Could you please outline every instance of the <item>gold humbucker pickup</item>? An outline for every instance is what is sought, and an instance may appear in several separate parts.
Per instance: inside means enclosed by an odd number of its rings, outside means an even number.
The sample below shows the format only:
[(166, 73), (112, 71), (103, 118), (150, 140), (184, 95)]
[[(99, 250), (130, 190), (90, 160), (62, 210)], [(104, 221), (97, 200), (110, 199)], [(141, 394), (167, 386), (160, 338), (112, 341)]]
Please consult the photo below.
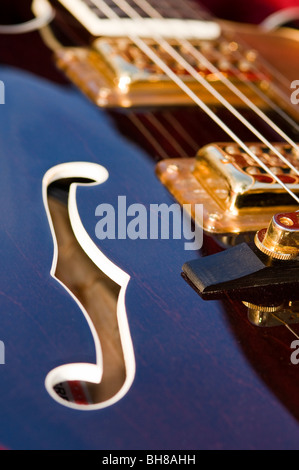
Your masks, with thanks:
[[(95, 103), (100, 106), (115, 107), (124, 107), (158, 105), (181, 105), (192, 104), (191, 98), (186, 94), (171, 80), (128, 38), (102, 38), (96, 40), (91, 48), (62, 48), (56, 52), (56, 61), (59, 68)], [(190, 40), (191, 45), (206, 58), (202, 62), (188, 51), (180, 41), (169, 40), (171, 44), (195, 70), (211, 84), (235, 106), (245, 105), (220, 79), (207, 65), (206, 59), (212, 64), (242, 92), (258, 106), (265, 107), (265, 101), (247, 83), (251, 83), (265, 91), (269, 85), (270, 81), (257, 72), (257, 55), (252, 51), (240, 50), (240, 46), (235, 42)], [(154, 40), (143, 39), (157, 55), (178, 76), (206, 103), (210, 105), (219, 104), (218, 100), (190, 75), (158, 44)]]
[[(209, 145), (200, 150), (196, 159), (180, 159), (164, 160), (157, 165), (157, 173), (160, 179), (180, 204), (191, 204), (193, 219), (195, 215), (194, 204), (202, 204), (204, 208), (203, 228), (208, 232), (223, 234), (228, 233), (236, 233), (259, 230), (268, 224), (273, 215), (281, 211), (298, 210), (298, 204), (276, 179), (267, 172), (260, 163), (251, 157), (236, 144), (219, 143)], [(248, 148), (273, 174), (296, 195), (299, 196), (299, 153), (289, 145), (279, 144), (273, 144), (276, 149), (294, 168), (294, 170), (275, 153), (267, 148), (262, 144), (249, 144)]]

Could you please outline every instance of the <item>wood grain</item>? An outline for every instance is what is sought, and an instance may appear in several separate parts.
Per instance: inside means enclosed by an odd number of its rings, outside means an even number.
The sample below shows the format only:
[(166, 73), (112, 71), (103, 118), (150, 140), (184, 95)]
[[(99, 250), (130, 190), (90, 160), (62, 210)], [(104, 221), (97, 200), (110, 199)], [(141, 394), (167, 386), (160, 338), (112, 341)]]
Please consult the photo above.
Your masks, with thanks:
[(117, 301), (119, 293), (119, 287), (99, 270), (86, 255), (75, 238), (69, 221), (67, 207), (53, 198), (49, 198), (49, 206), (57, 239), (59, 253), (56, 274), (57, 278), (72, 292), (84, 307), (92, 320), (98, 334), (102, 348), (104, 373), (100, 385), (87, 384), (94, 404), (100, 403), (109, 399), (117, 393), (124, 383), (126, 374), (116, 315)]

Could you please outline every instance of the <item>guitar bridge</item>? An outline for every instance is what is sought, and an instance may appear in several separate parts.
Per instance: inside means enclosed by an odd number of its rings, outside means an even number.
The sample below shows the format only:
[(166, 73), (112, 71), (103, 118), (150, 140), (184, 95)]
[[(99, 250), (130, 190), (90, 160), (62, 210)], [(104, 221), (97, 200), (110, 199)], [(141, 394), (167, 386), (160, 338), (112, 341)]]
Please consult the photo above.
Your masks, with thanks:
[[(192, 215), (196, 222), (202, 225), (205, 231), (220, 234), (248, 232), (259, 230), (268, 224), (274, 214), (281, 212), (294, 211), (298, 209), (296, 202), (286, 190), (258, 163), (237, 145), (224, 143), (209, 145), (200, 150), (196, 159), (184, 159), (166, 160), (159, 163), (157, 167), (157, 173), (160, 179), (179, 203), (192, 205)], [(295, 169), (291, 168), (272, 151), (267, 148), (262, 144), (246, 144), (249, 148), (258, 158), (279, 180), (290, 188), (294, 194), (299, 195), (299, 154), (290, 145), (280, 144), (273, 144), (280, 153)], [(195, 220), (195, 204), (202, 204), (204, 208), (203, 222)]]

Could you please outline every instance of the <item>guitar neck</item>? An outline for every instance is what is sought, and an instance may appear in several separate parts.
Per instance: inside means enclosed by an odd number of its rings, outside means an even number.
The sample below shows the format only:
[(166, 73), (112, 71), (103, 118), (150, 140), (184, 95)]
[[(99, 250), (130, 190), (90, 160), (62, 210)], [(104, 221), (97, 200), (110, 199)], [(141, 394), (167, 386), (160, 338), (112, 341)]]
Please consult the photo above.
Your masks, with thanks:
[[(172, 0), (154, 0), (149, 3), (142, 0), (129, 0), (124, 2), (131, 7), (137, 14), (144, 18), (152, 17), (152, 10), (155, 10), (161, 17), (166, 19), (170, 18), (177, 19), (195, 19), (199, 20), (211, 18), (210, 16), (203, 6), (201, 6), (196, 0), (185, 0), (182, 2), (175, 2)], [(128, 14), (111, 0), (51, 0), (51, 3), (57, 7), (61, 6), (72, 13), (78, 12), (87, 14), (88, 11), (93, 13), (99, 18), (103, 19), (108, 17), (107, 12), (108, 9), (112, 9), (117, 16), (121, 18), (128, 18)]]
[[(209, 14), (193, 0), (181, 2), (175, 2), (168, 0), (149, 2), (145, 0), (135, 0), (115, 2), (111, 0), (50, 0), (56, 11), (56, 19), (63, 24), (67, 24), (72, 31), (77, 30), (77, 41), (83, 38), (90, 42), (99, 37), (127, 37), (131, 35), (143, 37), (151, 37), (155, 34), (171, 37), (176, 36), (178, 31), (180, 36), (188, 38), (209, 39), (215, 35), (215, 25), (210, 19)], [(200, 26), (199, 21), (204, 22)]]

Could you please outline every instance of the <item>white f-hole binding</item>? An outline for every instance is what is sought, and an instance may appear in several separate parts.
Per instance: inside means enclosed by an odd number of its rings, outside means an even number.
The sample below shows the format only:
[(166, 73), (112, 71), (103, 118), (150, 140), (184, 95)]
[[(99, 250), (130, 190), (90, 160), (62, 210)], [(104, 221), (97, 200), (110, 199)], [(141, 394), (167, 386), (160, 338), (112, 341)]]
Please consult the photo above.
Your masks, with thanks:
[(135, 357), (127, 317), (125, 303), (125, 294), (127, 286), (130, 280), (130, 276), (109, 260), (100, 250), (92, 240), (86, 231), (80, 219), (76, 201), (77, 186), (83, 186), (87, 183), (71, 183), (68, 201), (68, 210), (69, 218), (74, 235), (83, 250), (97, 267), (101, 271), (120, 287), (120, 292), (117, 305), (117, 319), (126, 372), (125, 380), (120, 390), (111, 398), (101, 403), (82, 405), (66, 401), (57, 394), (54, 389), (59, 383), (74, 382), (85, 382), (93, 384), (100, 384), (103, 376), (103, 356), (100, 341), (94, 325), (86, 310), (75, 296), (55, 275), (58, 258), (58, 246), (54, 227), (48, 203), (48, 188), (53, 183), (65, 179), (85, 179), (95, 181), (88, 186), (103, 184), (109, 177), (107, 170), (98, 164), (77, 162), (62, 164), (54, 167), (47, 172), (43, 179), (43, 199), (53, 239), (54, 247), (53, 261), (50, 273), (53, 278), (61, 284), (78, 305), (85, 317), (91, 331), (94, 342), (96, 354), (96, 364), (67, 364), (60, 366), (49, 372), (45, 380), (45, 387), (52, 398), (62, 405), (79, 410), (94, 410), (106, 408), (114, 404), (124, 397), (132, 385), (135, 374)]

